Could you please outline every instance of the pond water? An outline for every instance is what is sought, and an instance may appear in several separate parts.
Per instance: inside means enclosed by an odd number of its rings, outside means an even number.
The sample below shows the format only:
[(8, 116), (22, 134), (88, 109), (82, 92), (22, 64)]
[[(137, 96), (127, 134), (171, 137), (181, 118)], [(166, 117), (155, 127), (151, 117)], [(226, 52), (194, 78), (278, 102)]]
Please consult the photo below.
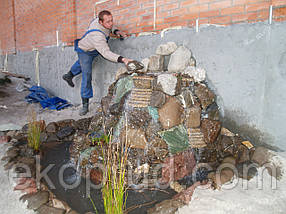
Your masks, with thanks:
[[(90, 188), (85, 178), (79, 176), (79, 174), (76, 170), (77, 167), (72, 164), (70, 160), (69, 149), (71, 142), (64, 142), (52, 148), (46, 148), (41, 160), (42, 171), (50, 165), (51, 169), (46, 173), (54, 186), (52, 189), (52, 185), (48, 185), (49, 189), (55, 194), (57, 198), (66, 202), (74, 210), (83, 214), (89, 211), (95, 212), (91, 202), (88, 196), (90, 195), (97, 209), (98, 213), (104, 213), (104, 207), (101, 193), (101, 189)], [(169, 188), (162, 190), (155, 189), (133, 190), (131, 189), (127, 191), (128, 195), (126, 205), (128, 210), (131, 210), (127, 213), (133, 214), (140, 213), (140, 214), (147, 213), (147, 209), (164, 200), (172, 198), (177, 193)], [(47, 179), (43, 179), (46, 184), (48, 184)], [(74, 183), (75, 188), (71, 188)], [(71, 166), (69, 167), (63, 167), (64, 166)]]

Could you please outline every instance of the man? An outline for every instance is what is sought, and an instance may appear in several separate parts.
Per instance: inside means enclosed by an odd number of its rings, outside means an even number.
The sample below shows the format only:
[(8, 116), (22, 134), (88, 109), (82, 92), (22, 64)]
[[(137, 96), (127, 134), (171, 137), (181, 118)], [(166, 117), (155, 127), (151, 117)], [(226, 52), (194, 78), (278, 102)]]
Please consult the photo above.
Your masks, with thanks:
[(113, 19), (112, 15), (109, 11), (105, 10), (99, 13), (98, 18), (92, 21), (87, 31), (81, 39), (75, 40), (75, 50), (78, 55), (78, 59), (73, 65), (68, 73), (63, 75), (63, 79), (67, 82), (69, 86), (74, 87), (74, 84), (72, 80), (74, 76), (82, 73), (81, 92), (82, 104), (82, 108), (79, 113), (81, 116), (86, 114), (88, 111), (89, 103), (89, 99), (93, 97), (92, 82), (92, 63), (94, 58), (100, 54), (106, 59), (111, 61), (120, 63), (124, 63), (125, 65), (132, 60), (121, 56), (112, 52), (111, 51), (108, 45), (109, 36), (111, 32), (118, 36), (126, 37), (125, 33), (118, 30), (117, 29), (113, 30)]

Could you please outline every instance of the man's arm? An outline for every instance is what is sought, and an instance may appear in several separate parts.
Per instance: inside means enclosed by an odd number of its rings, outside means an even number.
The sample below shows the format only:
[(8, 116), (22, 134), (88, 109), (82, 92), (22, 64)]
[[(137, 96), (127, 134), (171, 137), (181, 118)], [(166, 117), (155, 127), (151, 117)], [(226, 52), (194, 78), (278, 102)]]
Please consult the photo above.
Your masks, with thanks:
[(112, 52), (107, 44), (105, 36), (100, 32), (92, 32), (93, 35), (91, 37), (92, 43), (93, 43), (96, 50), (105, 58), (111, 61), (116, 62), (127, 64), (129, 61), (133, 61), (131, 60), (123, 57), (117, 54)]

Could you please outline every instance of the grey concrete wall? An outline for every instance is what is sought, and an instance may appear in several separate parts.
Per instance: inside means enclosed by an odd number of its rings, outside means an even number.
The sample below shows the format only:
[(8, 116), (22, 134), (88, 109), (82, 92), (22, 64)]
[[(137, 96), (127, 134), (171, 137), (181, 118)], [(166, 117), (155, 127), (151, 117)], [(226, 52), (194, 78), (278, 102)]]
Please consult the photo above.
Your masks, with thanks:
[(35, 52), (22, 52), (24, 53), (19, 53), (16, 55), (9, 55), (8, 58), (8, 71), (19, 74), (24, 75), (31, 78), (34, 82), (35, 80)]
[[(217, 95), (217, 99), (223, 119), (224, 125), (234, 131), (240, 132), (245, 137), (257, 143), (265, 143), (271, 146), (286, 150), (286, 144), (284, 140), (286, 136), (284, 129), (286, 125), (286, 111), (284, 107), (286, 103), (286, 44), (285, 40), (286, 30), (286, 22), (270, 24), (264, 23), (233, 25), (225, 27), (209, 26), (201, 27), (199, 33), (194, 32), (194, 29), (171, 30), (164, 33), (164, 38), (159, 35), (131, 37), (123, 41), (114, 40), (110, 42), (111, 49), (124, 56), (140, 60), (154, 54), (157, 46), (168, 41), (173, 41), (190, 49), (197, 61), (198, 66), (206, 68), (208, 83)], [(40, 55), (40, 71), (41, 85), (57, 96), (67, 99), (75, 103), (80, 103), (79, 89), (81, 77), (75, 78), (76, 88), (70, 88), (61, 80), (61, 76), (68, 71), (76, 57), (72, 47), (64, 48), (54, 47), (41, 50)], [(94, 101), (99, 101), (107, 92), (107, 88), (114, 79), (115, 74), (120, 64), (109, 62), (100, 57), (95, 60), (93, 77), (94, 93)], [(9, 57), (9, 70), (18, 73), (34, 76), (34, 53), (20, 53)]]
[[(4, 65), (4, 55), (1, 55), (0, 53), (0, 69), (3, 69)], [(0, 52), (1, 54), (1, 49)]]

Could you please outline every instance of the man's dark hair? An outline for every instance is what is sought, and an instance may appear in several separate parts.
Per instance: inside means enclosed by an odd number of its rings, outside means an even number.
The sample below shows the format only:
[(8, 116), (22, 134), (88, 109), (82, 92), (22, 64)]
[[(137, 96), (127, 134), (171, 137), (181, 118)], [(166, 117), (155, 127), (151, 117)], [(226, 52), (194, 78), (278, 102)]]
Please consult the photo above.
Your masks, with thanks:
[(99, 20), (103, 22), (104, 18), (103, 19), (104, 15), (112, 15), (110, 11), (106, 10), (102, 10), (104, 11), (99, 12), (98, 16)]

